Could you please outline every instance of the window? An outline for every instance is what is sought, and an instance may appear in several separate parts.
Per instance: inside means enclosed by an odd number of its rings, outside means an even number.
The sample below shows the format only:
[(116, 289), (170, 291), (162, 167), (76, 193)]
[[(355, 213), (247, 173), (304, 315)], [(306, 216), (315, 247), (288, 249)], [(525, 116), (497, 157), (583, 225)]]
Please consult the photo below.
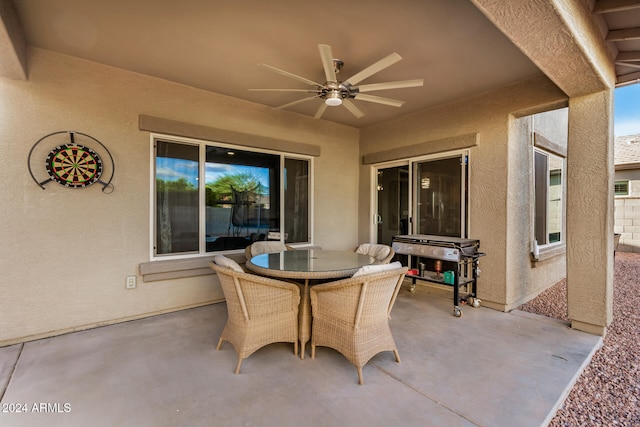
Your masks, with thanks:
[(467, 154), (459, 154), (452, 157), (432, 159), (414, 162), (413, 176), (419, 181), (414, 196), (416, 209), (414, 214), (415, 230), (420, 234), (456, 237), (463, 237), (465, 233), (466, 212), (467, 166)]
[(629, 194), (629, 181), (625, 180), (626, 181), (615, 181), (614, 188), (615, 197), (616, 196), (628, 196)]
[(564, 182), (564, 159), (553, 154), (535, 148), (534, 153), (534, 177), (535, 211), (534, 234), (538, 245), (545, 245), (562, 241), (562, 227), (564, 219), (563, 204)]
[(373, 216), (375, 220), (371, 229), (376, 238), (377, 243), (391, 245), (394, 235), (419, 234), (466, 238), (468, 232), (469, 180), (469, 150), (457, 150), (386, 163), (373, 167), (372, 192), (375, 196)]
[(253, 151), (225, 145), (211, 145), (196, 142), (188, 143), (163, 139), (155, 139), (154, 220), (153, 252), (155, 256), (192, 254), (243, 249), (254, 241), (270, 239), (281, 240), (287, 243), (306, 243), (310, 241), (309, 219), (310, 169), (311, 158), (296, 157), (281, 153)]

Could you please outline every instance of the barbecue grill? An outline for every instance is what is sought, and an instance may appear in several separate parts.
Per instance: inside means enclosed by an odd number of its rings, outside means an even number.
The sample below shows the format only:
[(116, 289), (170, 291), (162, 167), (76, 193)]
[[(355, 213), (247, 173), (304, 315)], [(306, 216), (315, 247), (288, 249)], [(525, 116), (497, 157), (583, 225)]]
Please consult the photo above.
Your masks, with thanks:
[[(479, 240), (442, 236), (415, 234), (394, 236), (392, 243), (392, 249), (398, 254), (408, 256), (409, 274), (406, 276), (412, 279), (411, 292), (415, 291), (416, 280), (420, 280), (452, 286), (453, 294), (454, 316), (458, 317), (462, 316), (460, 302), (466, 302), (474, 307), (478, 307), (481, 302), (477, 297), (477, 283), (479, 258), (486, 254), (479, 252), (480, 244)], [(468, 293), (461, 298), (460, 289), (463, 285)]]

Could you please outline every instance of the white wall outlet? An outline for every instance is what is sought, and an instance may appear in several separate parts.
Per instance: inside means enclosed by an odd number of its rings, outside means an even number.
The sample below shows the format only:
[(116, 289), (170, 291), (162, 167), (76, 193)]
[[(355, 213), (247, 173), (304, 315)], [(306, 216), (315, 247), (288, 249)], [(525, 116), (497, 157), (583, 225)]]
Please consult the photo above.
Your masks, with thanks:
[(133, 276), (128, 276), (126, 277), (126, 281), (125, 288), (128, 289), (135, 289), (137, 285), (137, 280), (136, 276), (131, 275)]

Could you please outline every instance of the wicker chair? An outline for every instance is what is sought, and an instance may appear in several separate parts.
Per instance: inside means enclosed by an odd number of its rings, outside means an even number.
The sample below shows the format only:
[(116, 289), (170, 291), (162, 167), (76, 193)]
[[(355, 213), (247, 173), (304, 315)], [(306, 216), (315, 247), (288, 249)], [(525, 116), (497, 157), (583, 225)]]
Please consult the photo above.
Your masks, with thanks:
[(254, 256), (265, 253), (271, 253), (284, 251), (288, 250), (292, 250), (293, 248), (279, 241), (258, 241), (253, 243), (245, 248), (245, 256), (247, 260), (251, 259)]
[(383, 351), (393, 351), (397, 362), (401, 361), (390, 329), (388, 319), (408, 267), (392, 268), (378, 273), (367, 274), (311, 287), (310, 293), (313, 319), (311, 341), (311, 357), (315, 358), (315, 346), (323, 346), (333, 348), (342, 354), (357, 368), (359, 383), (363, 385), (362, 368), (372, 357)]
[(223, 256), (216, 256), (210, 264), (211, 268), (215, 270), (222, 286), (228, 309), (228, 319), (215, 349), (219, 350), (224, 340), (230, 342), (238, 355), (238, 362), (235, 373), (239, 373), (243, 360), (262, 347), (275, 342), (290, 342), (294, 344), (294, 354), (298, 355), (298, 316), (300, 297), (300, 291), (297, 285), (273, 279), (263, 277), (243, 272), (239, 265), (232, 260)]
[(358, 253), (371, 256), (376, 259), (376, 264), (385, 264), (390, 263), (395, 255), (395, 253), (390, 246), (381, 244), (377, 244), (363, 243), (355, 249), (355, 252)]

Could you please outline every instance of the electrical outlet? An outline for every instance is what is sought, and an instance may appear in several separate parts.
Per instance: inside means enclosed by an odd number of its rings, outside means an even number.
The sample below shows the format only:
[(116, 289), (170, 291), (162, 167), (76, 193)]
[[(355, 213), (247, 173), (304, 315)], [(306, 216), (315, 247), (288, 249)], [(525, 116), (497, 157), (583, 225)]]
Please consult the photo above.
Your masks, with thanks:
[(128, 289), (135, 289), (137, 285), (136, 282), (136, 276), (127, 276), (126, 279), (125, 288)]

